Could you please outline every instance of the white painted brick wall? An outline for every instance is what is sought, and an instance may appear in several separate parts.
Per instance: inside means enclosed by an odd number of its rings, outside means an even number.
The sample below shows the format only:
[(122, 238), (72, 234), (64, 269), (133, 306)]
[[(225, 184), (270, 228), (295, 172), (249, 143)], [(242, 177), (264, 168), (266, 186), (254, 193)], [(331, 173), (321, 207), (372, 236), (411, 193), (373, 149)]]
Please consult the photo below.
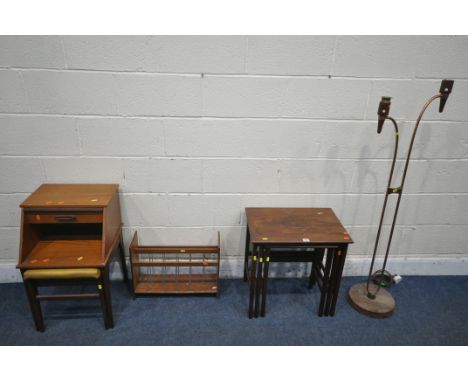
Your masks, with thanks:
[(19, 156), (53, 156), (57, 155), (66, 156), (79, 156), (80, 152), (80, 143), (78, 137), (77, 121), (70, 118), (59, 116), (46, 117), (38, 116), (22, 116), (0, 115), (0, 123), (2, 135), (0, 142), (0, 151), (2, 155)]
[(5, 68), (48, 68), (65, 69), (66, 65), (61, 37), (55, 36), (0, 36), (0, 67)]
[(330, 79), (295, 77), (271, 77), (239, 76), (233, 77), (207, 76), (203, 84), (203, 97), (204, 115), (220, 117), (269, 117), (339, 119), (362, 119), (364, 115), (371, 82), (366, 80)]
[(63, 38), (63, 43), (66, 54), (68, 68), (77, 69), (116, 71), (131, 71), (178, 73), (245, 73), (246, 36), (206, 36), (202, 38), (195, 36), (106, 36), (68, 36)]
[[(0, 280), (13, 280), (18, 252), (20, 203), (43, 182), (119, 182), (126, 244), (137, 228), (144, 243), (216, 243), (216, 231), (222, 231), (223, 276), (240, 276), (245, 236), (245, 206), (332, 207), (354, 239), (345, 273), (366, 274), (373, 247), (393, 146), (392, 127), (387, 125), (381, 135), (376, 134), (376, 111), (381, 95), (392, 96), (392, 114), (400, 122), (400, 153), (397, 168), (401, 170), (415, 119), (425, 99), (437, 92), (441, 77), (457, 80), (443, 115), (438, 113), (436, 104), (429, 109), (417, 137), (389, 263), (399, 272), (468, 274), (468, 179), (468, 37), (456, 36), (118, 36), (0, 36)], [(383, 233), (388, 234), (390, 216), (386, 217)]]
[(71, 118), (76, 124), (81, 142), (82, 156), (109, 156), (113, 157), (126, 156), (164, 156), (164, 130), (163, 120), (157, 119), (113, 118)]
[(299, 75), (328, 75), (330, 72), (330, 68), (334, 55), (334, 45), (336, 38), (333, 36), (252, 36), (248, 38), (246, 65), (247, 73), (254, 74)]

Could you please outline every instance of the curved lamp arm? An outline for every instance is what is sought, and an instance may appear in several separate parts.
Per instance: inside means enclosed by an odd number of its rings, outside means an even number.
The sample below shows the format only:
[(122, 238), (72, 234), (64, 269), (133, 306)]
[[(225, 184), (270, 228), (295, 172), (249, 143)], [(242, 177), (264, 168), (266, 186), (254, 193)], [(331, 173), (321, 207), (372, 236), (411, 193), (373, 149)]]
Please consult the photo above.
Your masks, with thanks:
[(393, 189), (390, 186), (396, 160), (398, 144), (398, 127), (395, 120), (389, 116), (390, 97), (383, 97), (379, 105), (378, 113), (379, 117), (378, 128), (378, 133), (380, 133), (386, 119), (391, 120), (394, 125), (396, 134), (396, 141), (394, 154), (384, 204), (380, 221), (373, 255), (369, 274), (367, 282), (367, 286), (368, 298), (374, 299), (380, 288), (380, 284), (375, 293), (369, 293), (369, 286), (374, 264), (384, 216), (389, 193), (397, 193), (398, 197), (390, 232), (382, 270), (382, 274), (385, 270), (390, 248), (402, 195), (403, 187), (405, 182), (410, 160), (414, 142), (416, 135), (418, 129), (422, 118), (430, 104), (436, 99), (440, 99), (439, 112), (443, 112), (448, 97), (452, 90), (454, 81), (452, 80), (443, 80), (438, 94), (431, 97), (424, 105), (416, 121), (409, 147), (404, 169), (402, 179), (401, 186)]
[(378, 114), (379, 114), (378, 133), (380, 134), (382, 130), (385, 120), (390, 120), (394, 126), (395, 134), (395, 142), (393, 158), (388, 180), (387, 188), (386, 192), (376, 238), (373, 254), (366, 286), (369, 298), (373, 298), (380, 288), (380, 284), (377, 290), (373, 295), (369, 290), (369, 286), (372, 275), (377, 251), (378, 247), (384, 218), (389, 194), (388, 190), (390, 190), (398, 151), (399, 135), (399, 131), (398, 126), (396, 122), (393, 118), (388, 116), (391, 103), (390, 101), (390, 97), (382, 97), (379, 107)]

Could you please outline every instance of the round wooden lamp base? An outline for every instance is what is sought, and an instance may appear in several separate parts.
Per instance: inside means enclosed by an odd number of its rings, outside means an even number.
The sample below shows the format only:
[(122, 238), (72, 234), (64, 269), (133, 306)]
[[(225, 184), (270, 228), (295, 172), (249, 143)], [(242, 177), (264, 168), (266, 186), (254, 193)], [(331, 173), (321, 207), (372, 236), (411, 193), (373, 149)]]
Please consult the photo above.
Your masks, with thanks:
[(357, 284), (351, 287), (348, 292), (348, 298), (351, 306), (361, 313), (374, 318), (385, 318), (391, 316), (395, 308), (395, 300), (389, 292), (382, 288), (377, 292), (379, 286), (372, 284), (369, 285), (369, 290), (372, 294), (376, 293), (374, 300), (368, 297), (367, 284), (362, 282), (361, 284)]

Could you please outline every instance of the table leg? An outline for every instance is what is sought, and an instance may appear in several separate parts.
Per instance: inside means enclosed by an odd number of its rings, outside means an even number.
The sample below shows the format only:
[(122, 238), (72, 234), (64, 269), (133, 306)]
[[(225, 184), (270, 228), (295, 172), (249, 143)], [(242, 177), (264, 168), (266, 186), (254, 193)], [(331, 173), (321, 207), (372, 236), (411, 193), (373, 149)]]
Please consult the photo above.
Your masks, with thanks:
[(315, 285), (316, 281), (316, 279), (314, 271), (314, 267), (316, 267), (318, 263), (322, 263), (323, 262), (324, 250), (323, 248), (318, 248), (314, 250), (318, 252), (313, 255), (313, 257), (311, 265), (311, 270), (309, 278), (309, 283), (308, 288), (310, 289)]
[(328, 292), (329, 286), (329, 282), (331, 266), (333, 255), (333, 249), (328, 248), (327, 250), (326, 248), (326, 261), (324, 273), (322, 283), (321, 297), (320, 302), (319, 311), (318, 315), (321, 317), (324, 313), (324, 310)]
[(335, 284), (332, 301), (330, 308), (330, 316), (334, 316), (336, 308), (336, 305), (339, 293), (339, 290), (341, 282), (342, 274), (345, 262), (346, 255), (347, 253), (347, 249), (348, 245), (346, 245), (338, 251), (342, 252), (339, 256), (339, 264), (338, 268), (336, 272), (336, 277)]
[(258, 319), (260, 305), (261, 303), (261, 295), (263, 283), (263, 279), (262, 274), (263, 276), (264, 256), (264, 249), (261, 247), (259, 247), (258, 254), (258, 261), (256, 277), (256, 281), (255, 298), (254, 317)]
[(252, 263), (249, 282), (249, 304), (248, 317), (251, 318), (253, 317), (254, 294), (255, 293), (256, 285), (256, 278), (257, 256), (257, 247), (254, 243), (252, 251)]
[(265, 253), (264, 261), (263, 265), (264, 269), (263, 276), (262, 297), (261, 311), (260, 312), (261, 317), (265, 316), (266, 303), (267, 291), (268, 276), (270, 257), (270, 250), (266, 248)]
[(324, 316), (330, 316), (330, 309), (335, 288), (336, 277), (337, 271), (339, 264), (339, 250), (333, 248), (332, 253), (332, 262), (329, 275), (327, 290), (327, 294), (324, 311)]
[(250, 246), (250, 238), (249, 227), (247, 224), (246, 231), (246, 242), (245, 246), (244, 263), (244, 272), (243, 277), (244, 281), (247, 281), (248, 263), (249, 252)]

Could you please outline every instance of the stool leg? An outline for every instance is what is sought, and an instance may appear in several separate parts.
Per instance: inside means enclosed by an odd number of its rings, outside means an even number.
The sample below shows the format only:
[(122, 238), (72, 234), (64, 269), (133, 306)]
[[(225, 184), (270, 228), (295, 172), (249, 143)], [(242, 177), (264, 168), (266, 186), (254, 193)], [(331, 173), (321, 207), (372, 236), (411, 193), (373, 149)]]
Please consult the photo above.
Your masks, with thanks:
[(128, 282), (128, 278), (126, 262), (125, 255), (123, 240), (123, 236), (124, 235), (120, 234), (119, 242), (119, 246), (120, 256), (121, 266), (123, 277), (124, 282), (126, 283)]
[(37, 294), (37, 288), (32, 280), (24, 280), (24, 284), (31, 309), (36, 328), (39, 332), (44, 332), (45, 329), (43, 319), (40, 303), (38, 299), (36, 298)]
[(102, 291), (101, 301), (103, 308), (105, 327), (107, 329), (114, 327), (113, 318), (111, 299), (110, 287), (109, 274), (109, 270), (107, 266), (101, 273), (100, 284), (102, 289), (100, 289), (100, 295)]

